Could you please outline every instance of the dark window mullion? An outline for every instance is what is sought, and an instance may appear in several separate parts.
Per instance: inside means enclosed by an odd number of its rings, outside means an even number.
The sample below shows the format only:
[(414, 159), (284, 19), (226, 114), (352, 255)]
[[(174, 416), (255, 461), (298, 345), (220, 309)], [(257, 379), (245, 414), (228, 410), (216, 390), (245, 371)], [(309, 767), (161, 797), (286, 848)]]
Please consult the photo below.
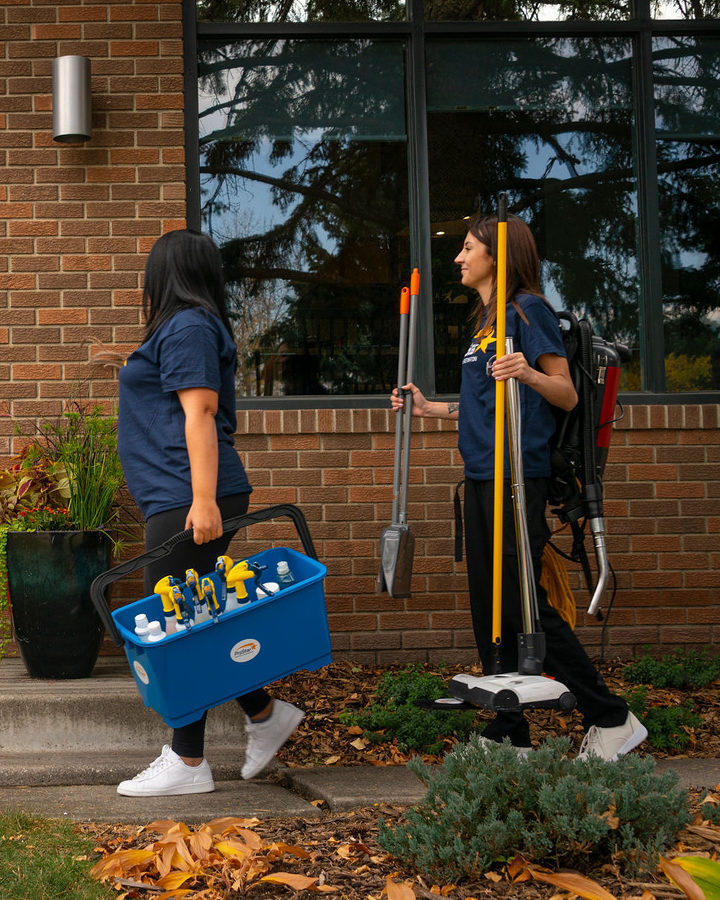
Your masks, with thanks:
[(652, 56), (652, 35), (649, 27), (643, 27), (634, 41), (633, 67), (635, 118), (635, 146), (637, 170), (640, 272), (639, 339), (643, 390), (658, 393), (665, 392), (664, 345), (659, 207)]
[(408, 51), (407, 78), (407, 90), (409, 161), (411, 265), (418, 267), (421, 276), (417, 350), (415, 380), (427, 395), (433, 395), (435, 391), (433, 316), (432, 305), (433, 301), (430, 234), (429, 176), (427, 144), (427, 126), (423, 0), (411, 0), (411, 33)]
[(197, 51), (196, 0), (183, 0), (182, 12), (183, 16), (184, 80), (185, 101), (184, 106), (185, 130), (186, 209), (186, 219), (188, 227), (199, 230), (201, 225), (199, 175), (199, 124)]

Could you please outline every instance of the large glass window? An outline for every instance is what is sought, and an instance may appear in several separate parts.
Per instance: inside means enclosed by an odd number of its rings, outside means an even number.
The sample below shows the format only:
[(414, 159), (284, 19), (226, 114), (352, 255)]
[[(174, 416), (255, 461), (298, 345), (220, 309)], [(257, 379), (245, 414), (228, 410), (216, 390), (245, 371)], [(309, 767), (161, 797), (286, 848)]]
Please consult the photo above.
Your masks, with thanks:
[(720, 17), (720, 2), (716, 0), (651, 0), (651, 9), (653, 17), (660, 19), (683, 19), (700, 20)]
[(238, 397), (253, 406), (273, 397), (281, 405), (298, 405), (309, 394), (318, 405), (383, 405), (397, 376), (398, 294), (413, 265), (421, 266), (422, 298), (415, 377), (430, 394), (455, 395), (475, 295), (462, 288), (454, 261), (472, 215), (494, 211), (500, 191), (508, 194), (510, 211), (522, 217), (534, 232), (542, 262), (543, 287), (552, 305), (589, 317), (597, 333), (628, 345), (632, 359), (623, 366), (622, 391), (667, 396), (720, 390), (720, 32), (720, 0), (281, 0), (183, 0), (188, 15), (195, 3), (200, 143), (189, 142), (189, 222), (211, 234), (222, 249), (239, 356)]
[(495, 212), (497, 193), (507, 191), (510, 211), (522, 217), (534, 232), (543, 264), (544, 290), (554, 306), (589, 316), (597, 332), (637, 347), (639, 285), (636, 252), (636, 192), (632, 148), (631, 43), (622, 37), (512, 41), (433, 41), (427, 47), (428, 137), (435, 335), (436, 386), (439, 393), (455, 393), (459, 388), (459, 359), (465, 343), (468, 314), (477, 299), (458, 284), (457, 266), (453, 262), (473, 214)]
[(598, 21), (621, 21), (631, 18), (631, 0), (425, 0), (425, 14), (427, 19), (433, 21), (562, 21), (575, 20)]
[(662, 259), (662, 274), (666, 379), (668, 391), (720, 389), (720, 97), (718, 90), (720, 75), (720, 39), (701, 39), (693, 37), (656, 38), (653, 45)]
[(246, 397), (315, 394), (383, 394), (392, 389), (397, 369), (396, 331), (398, 286), (409, 269), (408, 172), (404, 93), (404, 45), (398, 41), (344, 40), (334, 42), (270, 39), (201, 45), (199, 52), (200, 160), (202, 225), (222, 249), (240, 358), (238, 394)]
[(340, 22), (395, 21), (406, 19), (406, 9), (404, 0), (280, 0), (198, 0), (197, 13), (199, 21), (245, 23), (270, 22)]

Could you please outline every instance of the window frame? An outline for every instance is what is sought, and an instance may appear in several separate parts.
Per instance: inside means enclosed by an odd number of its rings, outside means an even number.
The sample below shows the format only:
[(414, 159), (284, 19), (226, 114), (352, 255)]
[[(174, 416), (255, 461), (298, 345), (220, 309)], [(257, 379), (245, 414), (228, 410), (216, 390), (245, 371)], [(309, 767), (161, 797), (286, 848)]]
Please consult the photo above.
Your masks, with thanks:
[[(685, 20), (651, 19), (650, 0), (632, 0), (632, 18), (621, 22), (584, 21), (530, 22), (433, 22), (423, 19), (423, 0), (408, 0), (409, 19), (401, 22), (215, 23), (196, 22), (196, 0), (183, 0), (186, 193), (188, 227), (200, 229), (199, 124), (197, 77), (197, 39), (227, 40), (269, 38), (323, 39), (344, 37), (406, 40), (406, 97), (408, 140), (411, 265), (431, 273), (431, 249), (425, 79), (425, 40), (429, 37), (464, 40), (474, 36), (500, 39), (534, 37), (626, 36), (633, 46), (633, 131), (637, 165), (640, 354), (643, 376), (642, 390), (619, 395), (625, 405), (720, 403), (720, 391), (666, 392), (661, 272), (659, 210), (652, 55), (652, 38), (664, 35), (720, 36), (720, 19)], [(287, 397), (236, 398), (237, 409), (385, 408), (389, 400), (382, 396), (332, 395), (328, 396), (302, 395)], [(433, 322), (431, 280), (427, 277), (421, 284), (421, 315), (418, 334), (417, 379), (431, 396), (435, 396)]]

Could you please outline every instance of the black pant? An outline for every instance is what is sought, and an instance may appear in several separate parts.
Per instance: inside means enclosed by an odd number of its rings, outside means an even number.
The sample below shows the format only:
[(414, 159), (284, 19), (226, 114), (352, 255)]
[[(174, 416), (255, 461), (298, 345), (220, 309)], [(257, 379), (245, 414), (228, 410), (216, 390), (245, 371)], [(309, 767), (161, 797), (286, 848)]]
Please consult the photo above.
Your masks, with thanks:
[[(613, 727), (624, 723), (628, 710), (624, 700), (610, 692), (573, 631), (548, 601), (547, 594), (540, 584), (542, 550), (549, 537), (545, 516), (547, 501), (547, 480), (529, 477), (525, 482), (528, 525), (541, 627), (546, 637), (545, 672), (565, 684), (575, 696), (586, 726)], [(492, 637), (493, 507), (494, 486), (492, 481), (465, 479), (464, 519), (470, 602), (475, 638), (485, 674), (493, 673), (494, 649)], [(510, 483), (506, 480), (503, 510), (503, 578), (500, 672), (518, 671), (517, 634), (523, 631), (520, 584)], [(483, 733), (488, 739), (499, 740), (507, 736), (517, 746), (530, 746), (528, 723), (521, 712), (500, 712)]]
[[(218, 556), (224, 555), (234, 534), (228, 531), (222, 537), (198, 546), (191, 539), (175, 548), (169, 555), (156, 562), (151, 563), (143, 570), (146, 594), (152, 593), (154, 585), (167, 574), (184, 579), (187, 568), (193, 568), (201, 575), (213, 571)], [(184, 530), (187, 515), (190, 507), (187, 506), (159, 513), (148, 518), (145, 533), (145, 548), (149, 549), (162, 543), (175, 534)], [(179, 755), (192, 758), (204, 756), (204, 740), (207, 711), (199, 720), (173, 730), (172, 749)], [(243, 493), (220, 498), (218, 502), (223, 520), (242, 515), (247, 511), (249, 503), (249, 493)], [(270, 702), (270, 695), (262, 688), (239, 697), (237, 701), (248, 716), (258, 715)]]

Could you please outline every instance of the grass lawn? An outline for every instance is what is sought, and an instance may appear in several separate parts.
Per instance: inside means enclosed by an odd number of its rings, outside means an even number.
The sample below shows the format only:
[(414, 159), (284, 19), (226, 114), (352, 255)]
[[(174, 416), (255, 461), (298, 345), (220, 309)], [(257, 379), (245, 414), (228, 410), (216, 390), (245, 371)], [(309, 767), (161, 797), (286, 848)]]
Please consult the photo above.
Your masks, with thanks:
[(38, 818), (21, 813), (0, 813), (0, 882), (3, 900), (104, 900), (117, 897), (117, 892), (90, 878), (88, 872), (97, 858), (93, 853), (94, 842), (92, 838), (78, 834), (70, 822)]

